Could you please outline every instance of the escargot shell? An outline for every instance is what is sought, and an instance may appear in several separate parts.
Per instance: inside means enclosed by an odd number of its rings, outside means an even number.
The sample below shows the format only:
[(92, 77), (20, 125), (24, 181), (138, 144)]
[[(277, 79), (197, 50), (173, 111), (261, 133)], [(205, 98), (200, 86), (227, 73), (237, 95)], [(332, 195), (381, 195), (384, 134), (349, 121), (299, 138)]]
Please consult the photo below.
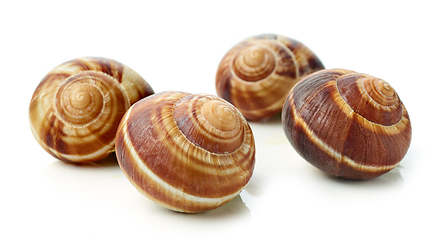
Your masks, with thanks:
[(140, 99), (154, 93), (149, 85), (140, 75), (130, 68), (114, 60), (103, 58), (88, 57), (75, 59), (64, 63), (51, 70), (42, 80), (36, 89), (31, 100), (29, 108), (29, 115), (32, 133), (40, 145), (53, 156), (65, 162), (80, 163), (88, 163), (102, 159), (115, 150), (115, 136), (118, 125), (124, 114), (131, 105)]
[(319, 59), (311, 50), (301, 43), (293, 39), (284, 36), (272, 34), (264, 34), (246, 39), (235, 46), (226, 54), (220, 63), (218, 69), (216, 76), (216, 86), (217, 94), (237, 107), (248, 120), (259, 120), (266, 119), (273, 116), (281, 111), (283, 104), (291, 88), (302, 78), (309, 74), (325, 68)]
[(290, 143), (303, 158), (316, 167), (333, 175), (349, 179), (366, 179), (376, 177), (393, 169), (403, 158), (406, 154), (410, 144), (412, 131), (408, 112), (393, 87), (383, 80), (369, 75), (342, 69), (331, 69), (317, 72), (301, 80), (291, 91), (284, 105), (282, 117), (284, 131)]
[(219, 97), (205, 94), (194, 94), (179, 92), (163, 92), (141, 100), (131, 107), (123, 118), (117, 132), (116, 141), (116, 153), (119, 164), (124, 173), (130, 181), (139, 191), (152, 200), (169, 209), (182, 212), (200, 212), (216, 208), (236, 197), (249, 181), (254, 170), (255, 154), (254, 138), (250, 127), (239, 111), (233, 106)]

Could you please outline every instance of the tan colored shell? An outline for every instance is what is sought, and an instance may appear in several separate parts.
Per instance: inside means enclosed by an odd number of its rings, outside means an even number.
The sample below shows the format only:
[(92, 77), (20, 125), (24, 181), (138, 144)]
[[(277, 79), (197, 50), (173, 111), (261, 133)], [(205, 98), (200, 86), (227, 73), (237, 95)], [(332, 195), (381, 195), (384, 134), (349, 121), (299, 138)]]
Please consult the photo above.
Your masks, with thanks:
[(200, 212), (216, 208), (231, 200), (239, 194), (249, 181), (253, 173), (255, 160), (255, 148), (253, 135), (250, 127), (239, 111), (233, 106), (219, 97), (205, 94), (193, 94), (178, 92), (163, 92), (144, 99), (138, 102), (130, 108), (123, 118), (117, 132), (116, 143), (116, 152), (120, 167), (132, 184), (143, 194), (157, 203), (169, 209), (182, 212)]
[(282, 116), (283, 127), (286, 135), (291, 144), (300, 155), (314, 166), (333, 175), (350, 179), (366, 179), (376, 177), (389, 171), (399, 164), (407, 152), (411, 141), (412, 130), (408, 112), (394, 89), (385, 81), (366, 74), (362, 74), (342, 69), (332, 69), (319, 71), (301, 80), (291, 91), (284, 105)]
[(153, 94), (153, 90), (145, 80), (137, 73), (128, 67), (114, 60), (102, 58), (79, 58), (64, 63), (51, 70), (42, 80), (36, 89), (31, 100), (29, 108), (29, 115), (32, 133), (40, 145), (53, 156), (66, 162), (83, 163), (93, 162), (102, 159), (114, 150), (114, 139), (119, 122), (124, 114), (131, 105), (140, 99)]
[(265, 34), (246, 39), (235, 46), (225, 55), (220, 64), (216, 76), (216, 86), (217, 94), (237, 107), (248, 120), (262, 120), (273, 116), (281, 111), (284, 102), (291, 88), (302, 78), (309, 74), (325, 68), (314, 53), (309, 50), (305, 45), (297, 41), (284, 36), (272, 34)]

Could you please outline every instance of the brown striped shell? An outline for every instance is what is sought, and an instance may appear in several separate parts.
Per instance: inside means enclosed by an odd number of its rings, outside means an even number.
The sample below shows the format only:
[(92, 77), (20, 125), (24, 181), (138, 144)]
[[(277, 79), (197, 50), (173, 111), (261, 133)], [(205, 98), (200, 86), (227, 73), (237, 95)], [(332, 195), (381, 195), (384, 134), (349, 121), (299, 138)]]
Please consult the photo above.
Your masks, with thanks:
[(114, 150), (116, 129), (123, 115), (131, 105), (140, 99), (154, 93), (149, 85), (140, 75), (130, 68), (114, 60), (102, 58), (79, 58), (64, 63), (51, 70), (42, 80), (36, 89), (31, 100), (29, 108), (29, 115), (32, 133), (40, 145), (53, 156), (65, 162), (86, 163), (97, 161), (105, 157)]
[(291, 91), (284, 105), (282, 116), (283, 128), (290, 143), (301, 156), (314, 166), (333, 175), (349, 179), (366, 179), (378, 176), (391, 170), (403, 159), (410, 145), (412, 131), (408, 112), (394, 89), (385, 81), (369, 75), (341, 69), (333, 69), (319, 71), (301, 80)]
[(247, 184), (253, 174), (255, 159), (255, 151), (254, 138), (250, 127), (239, 111), (233, 106), (217, 96), (202, 94), (192, 94), (180, 92), (162, 92), (141, 100), (131, 107), (124, 116), (117, 132), (116, 141), (116, 152), (120, 167), (124, 173), (137, 190), (155, 202), (169, 209), (182, 212), (199, 212), (217, 208), (237, 196)]
[(270, 34), (265, 34), (246, 39), (235, 46), (226, 54), (219, 65), (216, 77), (216, 90), (218, 95), (236, 106), (247, 119), (256, 121), (269, 118), (279, 113), (288, 94), (292, 87), (302, 78), (309, 74), (325, 68), (321, 62), (313, 52), (300, 42), (280, 35)]

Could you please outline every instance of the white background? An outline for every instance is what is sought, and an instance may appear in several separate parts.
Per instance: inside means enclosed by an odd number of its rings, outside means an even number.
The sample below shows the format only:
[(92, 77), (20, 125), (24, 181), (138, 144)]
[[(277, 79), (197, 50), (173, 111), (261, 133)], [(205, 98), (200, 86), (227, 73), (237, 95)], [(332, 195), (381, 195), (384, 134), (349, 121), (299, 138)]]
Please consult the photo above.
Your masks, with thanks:
[[(437, 20), (433, 1), (175, 1), (40, 1), (2, 1), (0, 5), (1, 129), (0, 216), (0, 239), (163, 239), (172, 237), (180, 239), (250, 239), (256, 237), (275, 239), (279, 236), (296, 239), (322, 238), (351, 239), (369, 238), (376, 239), (436, 239), (436, 194), (435, 113), (437, 37), (435, 32)], [(32, 137), (28, 119), (28, 105), (34, 90), (46, 73), (61, 63), (81, 56), (97, 56), (115, 59), (131, 67), (146, 79), (156, 92), (170, 90), (215, 94), (215, 74), (220, 60), (229, 49), (243, 39), (263, 33), (277, 33), (299, 40), (315, 52), (327, 68), (344, 68), (373, 75), (389, 82), (396, 90), (409, 111), (413, 128), (413, 139), (408, 153), (398, 167), (383, 176), (367, 181), (346, 181), (331, 177), (314, 168), (296, 154), (283, 133), (279, 117), (264, 123), (251, 123), (256, 141), (256, 165), (253, 177), (245, 190), (234, 200), (215, 210), (198, 214), (184, 214), (172, 212), (154, 204), (135, 190), (122, 173), (113, 155), (103, 161), (85, 166), (64, 164), (48, 155)]]

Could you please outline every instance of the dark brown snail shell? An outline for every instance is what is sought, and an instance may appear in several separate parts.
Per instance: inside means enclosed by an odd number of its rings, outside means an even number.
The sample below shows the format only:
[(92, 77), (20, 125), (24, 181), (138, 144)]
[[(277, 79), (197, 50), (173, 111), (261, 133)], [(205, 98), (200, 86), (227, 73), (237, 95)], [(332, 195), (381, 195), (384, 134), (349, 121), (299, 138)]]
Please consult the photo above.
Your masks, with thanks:
[(341, 69), (332, 69), (317, 72), (308, 76), (297, 83), (290, 93), (283, 107), (282, 118), (284, 131), (290, 143), (303, 158), (316, 167), (333, 175), (349, 179), (366, 179), (375, 177), (385, 173), (396, 167), (406, 154), (410, 144), (412, 135), (411, 123), (406, 109), (395, 90), (385, 81), (369, 75)]

